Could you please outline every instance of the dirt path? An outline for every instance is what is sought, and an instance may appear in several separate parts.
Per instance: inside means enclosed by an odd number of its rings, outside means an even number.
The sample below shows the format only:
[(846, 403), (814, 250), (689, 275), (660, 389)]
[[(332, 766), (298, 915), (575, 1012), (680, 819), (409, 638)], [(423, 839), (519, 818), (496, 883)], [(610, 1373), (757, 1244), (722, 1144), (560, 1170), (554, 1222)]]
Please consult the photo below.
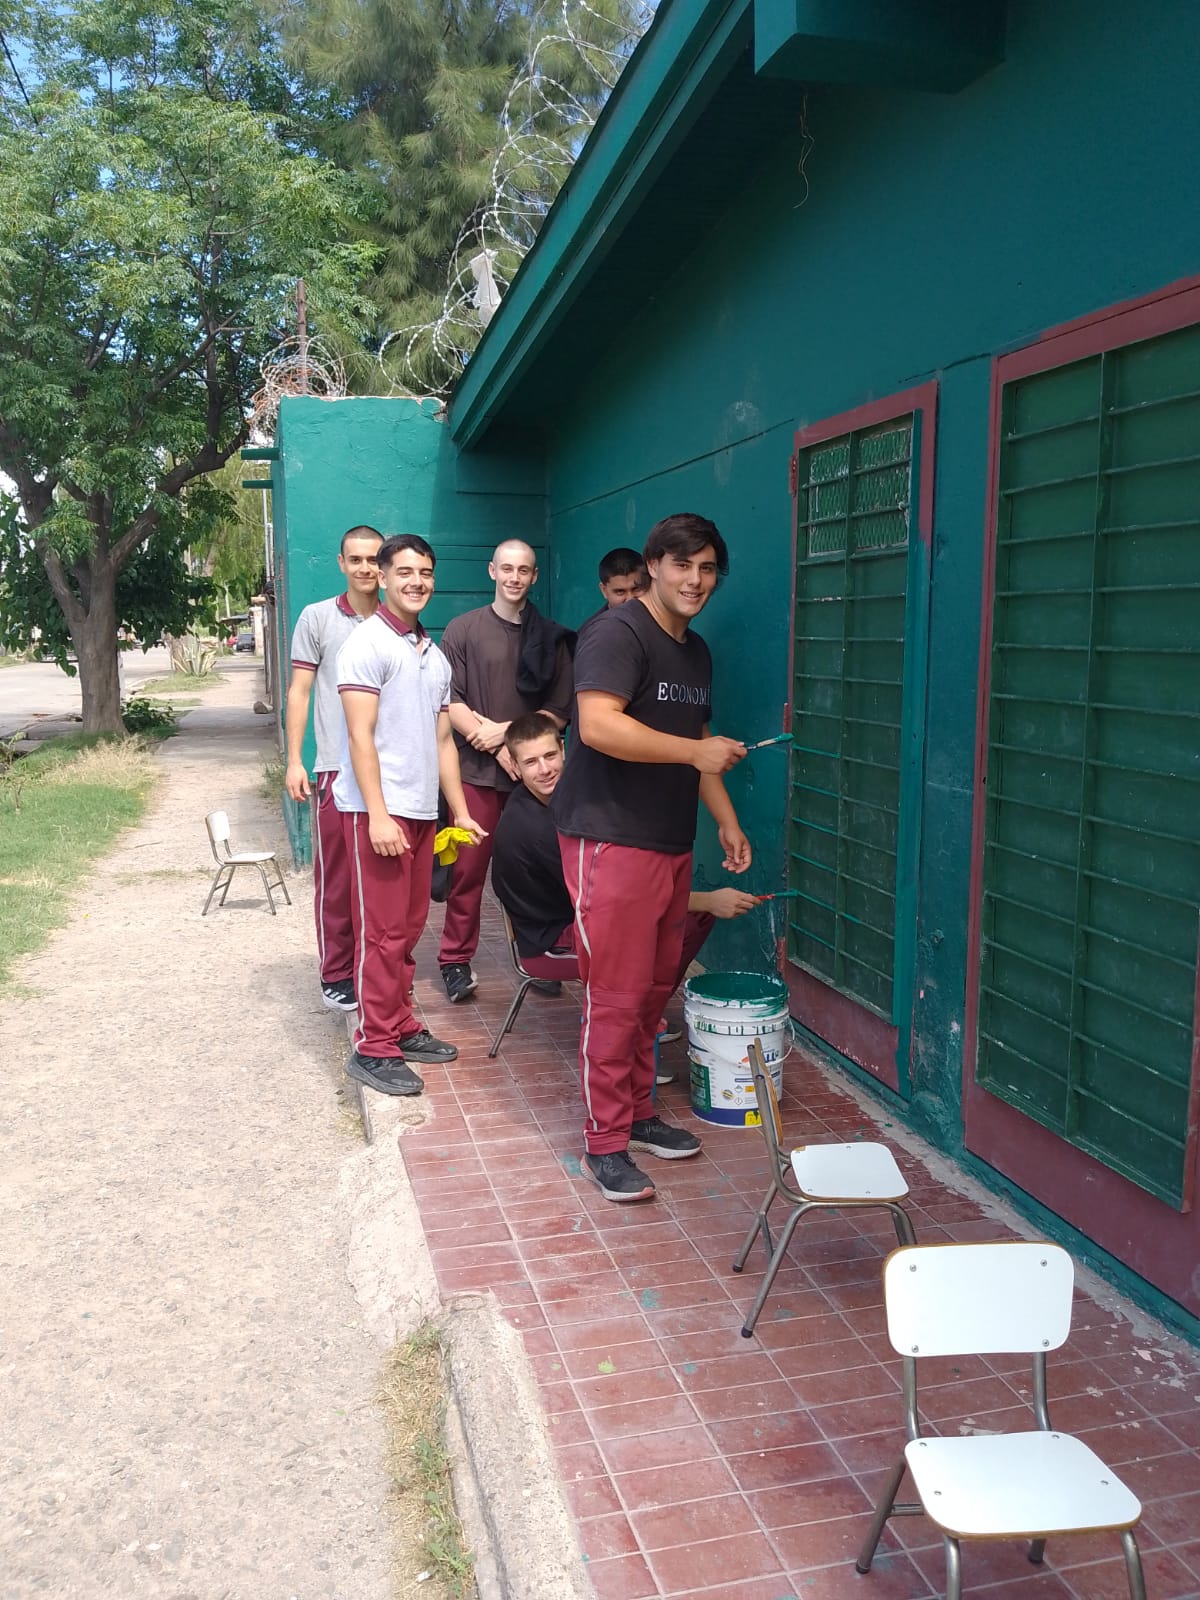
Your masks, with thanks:
[(368, 1285), (359, 1301), (346, 1274), (371, 1183), (377, 1212), (386, 1201), (355, 1126), (337, 1110), (345, 1036), (341, 1020), (319, 1007), (307, 876), (288, 880), (295, 905), (271, 919), (246, 874), (221, 912), (199, 917), (211, 867), (202, 819), (208, 809), (229, 810), (235, 843), (285, 845), (278, 817), (256, 793), (272, 721), (250, 713), (257, 675), (234, 673), (162, 749), (163, 780), (150, 814), (102, 864), (79, 896), (71, 925), (16, 974), (37, 996), (0, 1004), (5, 1103), (0, 1130), (0, 1594), (6, 1600), (163, 1596), (184, 1600), (381, 1600), (391, 1595), (381, 1420), (376, 1407), (384, 1331)]

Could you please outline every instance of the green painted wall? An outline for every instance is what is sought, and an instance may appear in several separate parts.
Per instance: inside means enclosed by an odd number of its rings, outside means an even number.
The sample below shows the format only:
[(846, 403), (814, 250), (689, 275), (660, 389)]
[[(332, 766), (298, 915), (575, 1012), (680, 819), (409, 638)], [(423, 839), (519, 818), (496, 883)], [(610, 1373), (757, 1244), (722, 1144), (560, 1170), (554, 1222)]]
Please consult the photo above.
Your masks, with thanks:
[[(1118, 0), (1012, 0), (1005, 63), (955, 96), (814, 88), (809, 98), (808, 198), (798, 174), (799, 138), (760, 170), (711, 229), (687, 239), (677, 268), (634, 322), (613, 330), (608, 358), (586, 374), (547, 445), (547, 499), (557, 613), (570, 622), (592, 605), (595, 559), (614, 542), (638, 543), (658, 516), (684, 508), (713, 517), (731, 545), (732, 571), (699, 625), (716, 657), (715, 725), (747, 739), (776, 732), (787, 693), (792, 544), (788, 465), (794, 429), (935, 377), (939, 383), (928, 719), (912, 1076), (914, 1121), (944, 1149), (960, 1151), (966, 929), (991, 358), (1052, 326), (1200, 272), (1200, 100), (1195, 91), (1200, 15), (1189, 0), (1137, 8)], [(753, 885), (764, 890), (783, 881), (784, 761), (763, 751), (735, 772), (729, 784), (757, 853)], [(718, 929), (709, 956), (733, 967), (753, 958), (756, 940), (738, 923)], [(697, 872), (711, 882), (719, 878), (712, 827), (702, 828)]]
[[(495, 545), (505, 537), (523, 537), (538, 551), (542, 574), (532, 593), (536, 604), (549, 608), (541, 456), (511, 443), (468, 457), (457, 456), (434, 401), (362, 398), (331, 402), (297, 397), (282, 402), (277, 437), (280, 460), (273, 464), (277, 604), (282, 657), (282, 682), (287, 682), (291, 631), (303, 606), (338, 592), (344, 586), (336, 561), (341, 535), (354, 524), (367, 523), (386, 535), (413, 531), (429, 541), (438, 557), (435, 594), (424, 615), (436, 635), (454, 615), (490, 601), (494, 591), (486, 570)], [(307, 815), (285, 800), (290, 835), (298, 862), (310, 860)], [(311, 721), (304, 745), (306, 763), (315, 755)]]

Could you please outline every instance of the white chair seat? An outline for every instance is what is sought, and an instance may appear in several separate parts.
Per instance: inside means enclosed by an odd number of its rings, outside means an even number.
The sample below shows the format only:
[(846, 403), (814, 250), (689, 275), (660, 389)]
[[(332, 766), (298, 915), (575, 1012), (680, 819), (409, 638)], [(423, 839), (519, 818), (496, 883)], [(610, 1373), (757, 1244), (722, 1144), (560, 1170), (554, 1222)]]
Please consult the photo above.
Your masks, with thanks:
[(269, 851), (259, 851), (257, 852), (244, 852), (234, 853), (228, 856), (227, 860), (233, 864), (254, 864), (263, 863), (274, 860), (276, 853)]
[(1045, 1538), (1061, 1531), (1124, 1530), (1139, 1520), (1142, 1508), (1137, 1498), (1089, 1447), (1073, 1436), (1053, 1432), (1031, 1431), (993, 1436), (925, 1437), (909, 1442), (904, 1453), (926, 1513), (943, 1529), (957, 1538)]
[(806, 1197), (830, 1203), (867, 1201), (878, 1203), (896, 1200), (908, 1194), (908, 1187), (889, 1149), (878, 1143), (854, 1142), (841, 1144), (818, 1144), (800, 1147), (791, 1152), (791, 1165), (798, 1187)]

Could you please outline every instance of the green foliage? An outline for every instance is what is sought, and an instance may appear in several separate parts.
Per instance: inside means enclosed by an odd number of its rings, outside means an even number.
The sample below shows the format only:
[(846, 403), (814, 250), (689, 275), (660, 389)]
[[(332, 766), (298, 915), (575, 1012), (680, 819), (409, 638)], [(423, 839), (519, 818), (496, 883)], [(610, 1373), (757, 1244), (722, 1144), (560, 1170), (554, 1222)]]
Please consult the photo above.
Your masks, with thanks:
[[(482, 217), (494, 189), (494, 168), (505, 134), (500, 118), (508, 95), (538, 49), (538, 92), (545, 105), (537, 119), (535, 160), (508, 174), (533, 220), (544, 214), (578, 154), (580, 123), (594, 114), (609, 93), (603, 68), (563, 37), (562, 5), (532, 7), (499, 0), (300, 0), (282, 11), (279, 24), (290, 58), (303, 73), (309, 136), (332, 160), (368, 181), (371, 206), (359, 224), (361, 235), (377, 247), (377, 263), (366, 289), (381, 311), (377, 335), (428, 322), (441, 311), (457, 241), (465, 225)], [(585, 42), (600, 35), (609, 43), (631, 30), (632, 0), (566, 0), (572, 32)], [(443, 375), (426, 342), (413, 357), (431, 389), (440, 387)], [(501, 275), (510, 278), (519, 258), (501, 246)]]
[[(5, 575), (7, 616), (25, 604), (48, 621), (45, 585), (38, 587), (28, 556), (36, 556), (64, 620), (51, 628), (50, 648), (63, 653), (68, 630), (84, 671), (85, 723), (89, 717), (89, 672), (105, 672), (106, 716), (115, 716), (115, 628), (123, 620), (144, 638), (187, 626), (182, 617), (209, 592), (203, 581), (185, 579), (182, 555), (228, 513), (228, 495), (205, 477), (231, 458), (245, 437), (247, 405), (259, 382), (259, 362), (278, 340), (295, 278), (305, 276), (312, 316), (351, 337), (367, 309), (357, 288), (374, 252), (347, 232), (360, 207), (356, 181), (296, 147), (287, 75), (252, 0), (90, 0), (71, 8), (33, 0), (8, 29), (8, 42), (28, 64), (24, 97), (10, 74), (0, 77), (0, 469), (15, 481), (23, 516), (17, 572)], [(128, 574), (119, 607), (113, 589)]]
[(170, 703), (154, 702), (134, 692), (122, 704), (122, 720), (128, 734), (140, 734), (156, 738), (168, 737), (177, 730), (175, 707)]

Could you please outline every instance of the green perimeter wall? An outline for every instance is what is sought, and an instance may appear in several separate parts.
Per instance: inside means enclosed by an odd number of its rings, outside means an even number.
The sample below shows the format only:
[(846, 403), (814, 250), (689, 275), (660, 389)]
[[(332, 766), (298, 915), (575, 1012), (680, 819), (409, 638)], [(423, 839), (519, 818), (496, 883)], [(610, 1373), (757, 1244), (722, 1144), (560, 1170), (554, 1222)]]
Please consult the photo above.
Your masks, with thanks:
[[(547, 446), (547, 494), (556, 614), (571, 621), (593, 605), (596, 558), (614, 543), (639, 544), (654, 520), (676, 509), (696, 510), (716, 520), (730, 544), (733, 569), (700, 622), (716, 663), (714, 726), (749, 740), (778, 732), (787, 689), (792, 537), (788, 468), (795, 429), (935, 378), (939, 381), (928, 706), (911, 1116), (945, 1150), (962, 1152), (961, 1084), (976, 698), (992, 357), (1052, 326), (1200, 272), (1200, 103), (1194, 80), (1200, 53), (1200, 11), (1188, 0), (1135, 8), (1120, 0), (1012, 0), (1005, 64), (954, 96), (857, 89), (812, 89), (808, 199), (797, 173), (800, 139), (777, 151), (708, 233), (687, 240), (678, 267), (638, 319), (612, 331), (608, 358), (586, 373)], [(751, 882), (760, 891), (783, 884), (786, 758), (766, 750), (738, 767), (728, 783), (757, 854)], [(704, 959), (733, 968), (755, 960), (758, 941), (740, 924), (722, 924)], [(722, 881), (713, 828), (702, 824), (696, 873), (707, 884)]]
[[(277, 607), (281, 658), (281, 682), (287, 683), (291, 633), (302, 608), (344, 588), (336, 560), (342, 533), (362, 522), (385, 534), (413, 532), (428, 540), (437, 555), (436, 590), (424, 616), (437, 637), (454, 615), (490, 601), (494, 591), (486, 571), (494, 546), (505, 537), (525, 538), (538, 552), (542, 572), (532, 597), (541, 608), (549, 609), (541, 458), (518, 445), (460, 457), (451, 445), (437, 401), (363, 398), (331, 402), (299, 397), (282, 401), (277, 435), (279, 460), (273, 464)], [(312, 859), (308, 812), (284, 799), (293, 852), (301, 865)], [(303, 753), (310, 770), (315, 754), (311, 717)]]

